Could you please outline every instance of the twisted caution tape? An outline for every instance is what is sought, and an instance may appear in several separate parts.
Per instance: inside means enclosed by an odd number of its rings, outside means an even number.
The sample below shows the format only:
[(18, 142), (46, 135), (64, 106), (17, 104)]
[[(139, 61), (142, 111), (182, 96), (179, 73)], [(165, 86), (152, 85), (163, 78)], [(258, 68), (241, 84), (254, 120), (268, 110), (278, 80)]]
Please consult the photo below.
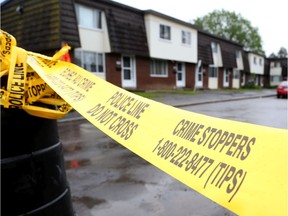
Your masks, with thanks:
[[(0, 34), (1, 48), (1, 74), (0, 72), (1, 80), (0, 103), (4, 108), (20, 108), (31, 114), (39, 117), (55, 119), (63, 117), (73, 108), (55, 92), (27, 63), (27, 57), (28, 55), (42, 56), (39, 54), (30, 53), (16, 46), (16, 39), (11, 35), (1, 30)], [(71, 48), (69, 46), (65, 46), (51, 58), (47, 58), (46, 61), (48, 61), (52, 64), (58, 60), (64, 54)]]
[[(267, 127), (216, 118), (179, 109), (144, 98), (117, 87), (73, 64), (56, 60), (46, 56), (25, 51), (16, 47), (16, 43), (12, 46), (12, 55), (0, 55), (4, 62), (10, 62), (9, 75), (16, 76), (15, 69), (19, 63), (27, 64), (27, 72), (21, 72), (23, 78), (20, 82), (13, 77), (10, 86), (4, 92), (1, 102), (3, 106), (12, 107), (10, 102), (12, 86), (22, 86), (25, 82), (24, 97), (23, 101), (23, 91), (19, 92), (19, 108), (30, 107), (26, 103), (34, 102), (25, 99), (29, 94), (32, 84), (26, 82), (29, 73), (34, 73), (32, 83), (36, 85), (45, 86), (45, 92), (35, 100), (49, 101), (53, 104), (53, 99), (59, 100), (59, 104), (67, 102), (66, 106), (71, 106), (95, 126), (124, 146), (167, 173), (205, 196), (239, 215), (259, 215), (264, 216), (277, 215), (284, 216), (288, 214), (287, 207), (287, 145), (288, 141), (287, 130)], [(33, 109), (26, 109), (29, 113), (43, 117), (47, 114), (41, 108), (33, 105)], [(64, 113), (70, 109), (63, 108)], [(56, 117), (49, 114), (48, 118)], [(7, 39), (6, 33), (2, 33)], [(13, 51), (17, 57), (16, 61)], [(6, 64), (3, 71), (7, 69)], [(63, 111), (59, 108), (59, 112)]]

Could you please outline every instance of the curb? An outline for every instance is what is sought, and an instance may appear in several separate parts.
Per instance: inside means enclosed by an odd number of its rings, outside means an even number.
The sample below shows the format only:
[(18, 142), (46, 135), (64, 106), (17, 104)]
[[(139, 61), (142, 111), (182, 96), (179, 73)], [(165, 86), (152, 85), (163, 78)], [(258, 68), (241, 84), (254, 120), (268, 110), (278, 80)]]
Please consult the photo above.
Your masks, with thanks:
[(244, 100), (254, 99), (261, 98), (269, 97), (273, 97), (276, 95), (274, 94), (271, 94), (267, 95), (249, 96), (234, 98), (227, 99), (215, 100), (207, 101), (191, 103), (184, 104), (172, 105), (171, 106), (179, 108), (182, 107), (189, 106), (200, 105), (213, 103), (217, 103), (233, 101)]

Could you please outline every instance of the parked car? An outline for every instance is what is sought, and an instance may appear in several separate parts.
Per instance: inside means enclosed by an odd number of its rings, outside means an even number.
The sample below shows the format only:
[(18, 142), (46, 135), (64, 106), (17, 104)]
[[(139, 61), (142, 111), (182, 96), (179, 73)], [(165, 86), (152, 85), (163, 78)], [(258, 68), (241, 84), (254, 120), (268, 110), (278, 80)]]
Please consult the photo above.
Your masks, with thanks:
[(276, 90), (277, 94), (277, 98), (283, 97), (287, 97), (288, 93), (288, 81), (283, 81), (277, 86)]

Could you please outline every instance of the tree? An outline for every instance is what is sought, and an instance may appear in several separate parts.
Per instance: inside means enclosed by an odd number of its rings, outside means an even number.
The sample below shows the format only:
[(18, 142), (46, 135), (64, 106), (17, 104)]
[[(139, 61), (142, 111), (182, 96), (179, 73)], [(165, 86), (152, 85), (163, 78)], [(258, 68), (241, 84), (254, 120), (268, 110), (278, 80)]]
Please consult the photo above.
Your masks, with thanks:
[(233, 12), (226, 11), (222, 9), (223, 10), (215, 10), (207, 15), (200, 17), (195, 20), (194, 24), (197, 25), (204, 30), (208, 31), (210, 33), (220, 37), (237, 42), (243, 45), (245, 50), (250, 51), (254, 51), (260, 54), (265, 54), (262, 48), (262, 40), (258, 32), (258, 29), (252, 26), (250, 22), (242, 17), (240, 14)]
[(284, 58), (287, 57), (287, 49), (283, 47), (281, 47), (278, 53), (278, 57), (280, 58)]
[(275, 53), (271, 53), (269, 56), (269, 58), (277, 58), (277, 55)]

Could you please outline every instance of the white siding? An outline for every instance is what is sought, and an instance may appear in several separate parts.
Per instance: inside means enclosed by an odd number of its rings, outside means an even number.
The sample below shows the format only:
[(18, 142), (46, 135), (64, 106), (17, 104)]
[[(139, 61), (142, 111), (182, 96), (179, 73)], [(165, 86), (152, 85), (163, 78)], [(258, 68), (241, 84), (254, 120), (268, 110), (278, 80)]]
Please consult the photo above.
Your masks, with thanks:
[[(282, 79), (282, 69), (280, 65), (276, 66), (277, 67), (273, 66), (272, 65), (271, 63), (270, 66), (270, 85), (278, 85)], [(273, 64), (274, 66), (274, 61)]]
[(238, 70), (243, 70), (244, 68), (242, 54), (240, 51), (236, 51), (238, 52), (238, 57), (236, 57), (237, 67)]
[(280, 67), (270, 67), (270, 75), (273, 76), (280, 76), (282, 72), (282, 68)]
[[(218, 67), (223, 67), (223, 63), (222, 58), (220, 45), (218, 43), (214, 44), (217, 46), (217, 52), (212, 52), (213, 62), (213, 66)], [(212, 48), (212, 43), (211, 46)]]
[(218, 87), (218, 77), (209, 77), (209, 84), (208, 85), (209, 89), (217, 89)]
[[(250, 68), (250, 72), (254, 74), (263, 75), (264, 75), (264, 57), (261, 56), (253, 53), (249, 53), (248, 56)], [(260, 65), (260, 60), (263, 63), (261, 64)], [(256, 62), (253, 60), (256, 59)]]
[(109, 40), (107, 27), (106, 18), (104, 13), (102, 13), (102, 29), (98, 30), (86, 28), (83, 28), (79, 27), (80, 40), (81, 44), (81, 49), (86, 51), (99, 52), (108, 53), (106, 52), (111, 52), (111, 48)]
[[(191, 27), (191, 28), (163, 18), (150, 14), (145, 14), (145, 23), (148, 42), (149, 49), (150, 53), (150, 57), (154, 58), (171, 60), (184, 62), (197, 63), (197, 31)], [(168, 25), (171, 29), (171, 40), (164, 40), (159, 37), (159, 28), (160, 24)], [(191, 44), (189, 45), (182, 44), (182, 30), (191, 32)]]
[(240, 88), (240, 80), (238, 79), (233, 78), (232, 81), (232, 88), (236, 88), (236, 89)]

